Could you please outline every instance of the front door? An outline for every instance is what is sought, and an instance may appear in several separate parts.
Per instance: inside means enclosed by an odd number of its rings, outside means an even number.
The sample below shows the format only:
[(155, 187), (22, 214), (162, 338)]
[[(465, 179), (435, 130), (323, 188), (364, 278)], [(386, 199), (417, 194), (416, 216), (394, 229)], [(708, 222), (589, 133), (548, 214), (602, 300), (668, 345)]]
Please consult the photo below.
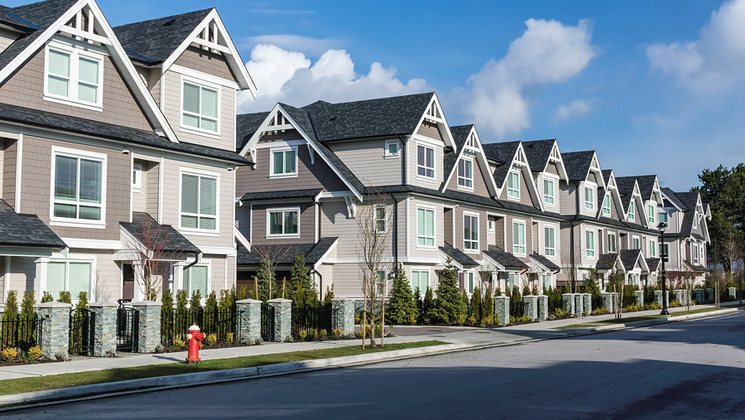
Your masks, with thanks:
[(130, 301), (134, 299), (134, 287), (135, 283), (133, 266), (130, 264), (123, 264), (123, 277), (122, 298), (123, 300)]

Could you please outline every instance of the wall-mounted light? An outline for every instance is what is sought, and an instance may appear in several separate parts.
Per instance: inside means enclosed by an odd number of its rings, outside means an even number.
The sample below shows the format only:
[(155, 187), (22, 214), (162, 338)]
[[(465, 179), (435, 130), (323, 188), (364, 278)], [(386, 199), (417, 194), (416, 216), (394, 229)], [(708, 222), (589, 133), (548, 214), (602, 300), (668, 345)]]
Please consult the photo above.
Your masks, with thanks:
[(123, 149), (122, 152), (122, 154), (126, 155), (130, 154), (130, 151), (127, 149)]

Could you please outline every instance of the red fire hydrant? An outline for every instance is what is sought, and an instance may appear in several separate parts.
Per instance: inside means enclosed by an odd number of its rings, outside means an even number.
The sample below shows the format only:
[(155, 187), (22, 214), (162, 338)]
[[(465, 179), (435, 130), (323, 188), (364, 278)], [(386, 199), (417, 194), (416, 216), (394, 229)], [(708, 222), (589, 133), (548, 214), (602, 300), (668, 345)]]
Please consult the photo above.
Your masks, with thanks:
[(205, 338), (205, 334), (200, 332), (200, 328), (196, 325), (189, 326), (189, 334), (187, 335), (188, 345), (188, 356), (185, 363), (198, 363), (202, 360), (199, 357), (199, 350), (202, 345), (201, 341)]

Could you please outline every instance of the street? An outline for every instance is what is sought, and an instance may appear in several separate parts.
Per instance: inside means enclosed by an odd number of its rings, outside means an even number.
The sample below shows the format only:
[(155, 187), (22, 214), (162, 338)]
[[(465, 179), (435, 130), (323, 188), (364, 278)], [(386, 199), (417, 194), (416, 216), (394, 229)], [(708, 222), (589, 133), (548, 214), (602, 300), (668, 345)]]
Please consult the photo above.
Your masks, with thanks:
[(0, 417), (12, 419), (64, 418), (69, 419), (256, 418), (349, 419), (605, 419), (718, 419), (745, 418), (745, 371), (741, 370), (745, 365), (745, 311), (731, 315), (579, 337), (546, 341), (310, 373), (124, 396), (4, 413)]

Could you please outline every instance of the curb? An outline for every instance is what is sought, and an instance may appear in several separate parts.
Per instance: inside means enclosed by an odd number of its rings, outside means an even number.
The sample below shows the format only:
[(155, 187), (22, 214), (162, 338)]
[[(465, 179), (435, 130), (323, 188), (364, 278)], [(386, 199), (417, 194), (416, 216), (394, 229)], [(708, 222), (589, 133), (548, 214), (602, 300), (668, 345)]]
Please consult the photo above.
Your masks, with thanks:
[(672, 322), (677, 322), (717, 316), (725, 315), (737, 312), (738, 308), (731, 308), (729, 309), (724, 309), (715, 311), (693, 314), (664, 318), (632, 322), (620, 324), (596, 327), (591, 330), (599, 332), (604, 331), (608, 331), (647, 326)]

